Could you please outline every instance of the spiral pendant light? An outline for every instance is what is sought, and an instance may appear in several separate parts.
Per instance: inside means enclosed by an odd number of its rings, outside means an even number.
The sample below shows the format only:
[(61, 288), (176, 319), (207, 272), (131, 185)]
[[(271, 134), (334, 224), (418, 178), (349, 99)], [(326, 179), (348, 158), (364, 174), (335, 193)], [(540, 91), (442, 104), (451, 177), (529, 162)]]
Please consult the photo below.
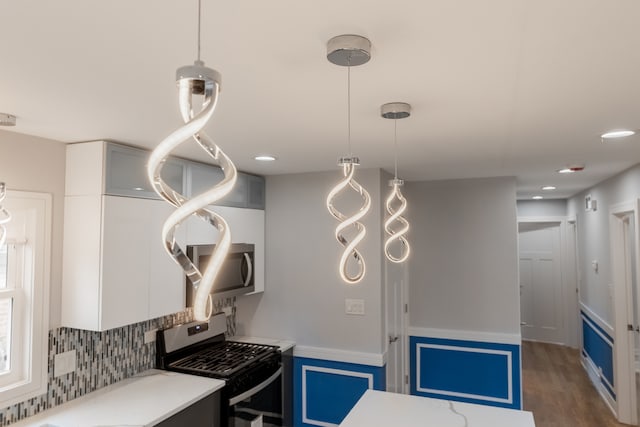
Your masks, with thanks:
[(0, 182), (0, 247), (4, 245), (6, 240), (7, 231), (6, 230), (5, 224), (11, 220), (11, 215), (6, 209), (3, 205), (4, 200), (6, 197), (6, 186), (4, 182)]
[[(355, 166), (359, 165), (359, 159), (351, 153), (351, 120), (350, 75), (351, 67), (361, 65), (369, 61), (371, 44), (369, 40), (363, 37), (355, 35), (342, 35), (332, 38), (327, 44), (327, 59), (334, 64), (347, 67), (348, 87), (348, 145), (349, 155), (339, 159), (338, 165), (342, 167), (343, 177), (330, 192), (326, 200), (326, 206), (332, 216), (340, 222), (335, 230), (335, 238), (344, 247), (339, 264), (339, 274), (343, 281), (349, 284), (354, 284), (359, 282), (364, 278), (366, 271), (365, 261), (356, 246), (365, 238), (367, 228), (359, 221), (369, 212), (371, 205), (371, 199), (369, 194), (354, 178)], [(334, 206), (334, 201), (339, 194), (350, 189), (355, 192), (362, 200), (362, 205), (355, 213), (348, 215), (341, 212)], [(349, 260), (355, 263), (355, 273), (351, 270)], [(351, 242), (346, 236), (352, 235)]]
[(408, 103), (388, 103), (381, 106), (381, 117), (394, 120), (394, 151), (395, 155), (394, 168), (394, 179), (389, 182), (391, 189), (390, 193), (386, 200), (385, 207), (389, 216), (384, 224), (384, 229), (387, 236), (384, 246), (385, 255), (389, 261), (396, 263), (402, 263), (407, 259), (410, 253), (410, 246), (406, 238), (406, 235), (409, 229), (409, 223), (403, 216), (407, 207), (407, 202), (401, 192), (400, 188), (404, 185), (404, 181), (398, 178), (398, 159), (397, 136), (397, 120), (410, 117), (411, 107)]
[[(147, 167), (148, 178), (155, 191), (166, 201), (177, 208), (167, 219), (162, 230), (162, 237), (166, 250), (184, 270), (195, 289), (193, 312), (196, 320), (205, 322), (211, 315), (211, 293), (220, 268), (224, 261), (232, 241), (229, 227), (224, 218), (207, 207), (228, 194), (234, 186), (237, 179), (237, 171), (232, 161), (203, 130), (212, 116), (216, 106), (220, 89), (221, 77), (218, 72), (205, 66), (200, 59), (200, 28), (201, 4), (198, 0), (198, 55), (194, 64), (180, 67), (176, 74), (180, 112), (185, 124), (166, 137), (151, 153)], [(192, 139), (221, 167), (225, 177), (214, 186), (196, 197), (188, 198), (162, 180), (162, 168), (169, 155), (181, 144)], [(208, 223), (218, 230), (218, 240), (209, 262), (204, 271), (198, 270), (175, 240), (175, 230), (192, 215)], [(199, 112), (194, 112), (194, 99), (197, 95), (200, 101)]]

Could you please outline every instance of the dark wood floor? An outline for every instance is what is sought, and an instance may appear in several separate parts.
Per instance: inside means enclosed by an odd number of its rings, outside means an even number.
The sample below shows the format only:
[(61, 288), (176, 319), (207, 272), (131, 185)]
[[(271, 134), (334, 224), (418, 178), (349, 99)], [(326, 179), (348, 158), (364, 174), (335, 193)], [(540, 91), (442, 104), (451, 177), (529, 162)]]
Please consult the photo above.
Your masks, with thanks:
[(523, 386), (524, 410), (533, 411), (536, 427), (629, 427), (617, 422), (609, 409), (594, 388), (581, 364), (578, 350), (557, 345), (524, 341), (522, 346)]

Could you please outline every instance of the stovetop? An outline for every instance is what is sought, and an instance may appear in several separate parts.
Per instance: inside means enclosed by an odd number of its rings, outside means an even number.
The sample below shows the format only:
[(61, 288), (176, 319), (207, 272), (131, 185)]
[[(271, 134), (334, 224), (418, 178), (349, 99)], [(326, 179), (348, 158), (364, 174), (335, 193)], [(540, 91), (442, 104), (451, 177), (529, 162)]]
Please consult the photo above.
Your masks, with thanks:
[(216, 377), (221, 378), (229, 378), (251, 365), (267, 359), (275, 357), (279, 358), (279, 354), (278, 347), (267, 345), (228, 341), (222, 341), (199, 350), (195, 353), (186, 356), (167, 365), (169, 369), (179, 370), (183, 372)]

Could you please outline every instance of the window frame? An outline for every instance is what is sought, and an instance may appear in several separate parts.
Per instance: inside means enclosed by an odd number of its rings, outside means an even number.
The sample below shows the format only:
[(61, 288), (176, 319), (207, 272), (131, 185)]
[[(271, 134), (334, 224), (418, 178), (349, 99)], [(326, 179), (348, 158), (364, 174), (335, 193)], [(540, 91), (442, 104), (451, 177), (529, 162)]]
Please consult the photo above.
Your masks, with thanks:
[[(52, 207), (52, 196), (46, 193), (15, 191), (8, 190), (3, 205), (10, 212), (14, 211), (16, 220), (24, 211), (24, 238), (11, 232), (11, 222), (6, 225), (8, 232), (7, 244), (14, 244), (22, 249), (22, 255), (16, 258), (16, 262), (22, 262), (22, 286), (18, 283), (15, 289), (4, 294), (12, 293), (15, 298), (13, 318), (15, 322), (12, 326), (12, 373), (4, 377), (17, 376), (8, 383), (3, 380), (0, 384), (0, 407), (11, 406), (47, 392), (48, 377), (49, 296), (51, 263)], [(13, 338), (18, 335), (25, 338), (22, 343), (14, 344)], [(16, 334), (16, 328), (21, 328)]]

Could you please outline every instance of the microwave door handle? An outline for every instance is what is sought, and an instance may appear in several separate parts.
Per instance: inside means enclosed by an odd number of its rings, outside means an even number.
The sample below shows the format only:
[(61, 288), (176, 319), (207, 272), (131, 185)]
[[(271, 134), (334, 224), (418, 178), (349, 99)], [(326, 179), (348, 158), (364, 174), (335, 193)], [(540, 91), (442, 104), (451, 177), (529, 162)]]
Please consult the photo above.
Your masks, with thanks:
[(245, 288), (250, 283), (253, 273), (252, 263), (249, 254), (245, 252), (244, 254), (244, 258), (247, 265), (247, 275), (243, 285)]

